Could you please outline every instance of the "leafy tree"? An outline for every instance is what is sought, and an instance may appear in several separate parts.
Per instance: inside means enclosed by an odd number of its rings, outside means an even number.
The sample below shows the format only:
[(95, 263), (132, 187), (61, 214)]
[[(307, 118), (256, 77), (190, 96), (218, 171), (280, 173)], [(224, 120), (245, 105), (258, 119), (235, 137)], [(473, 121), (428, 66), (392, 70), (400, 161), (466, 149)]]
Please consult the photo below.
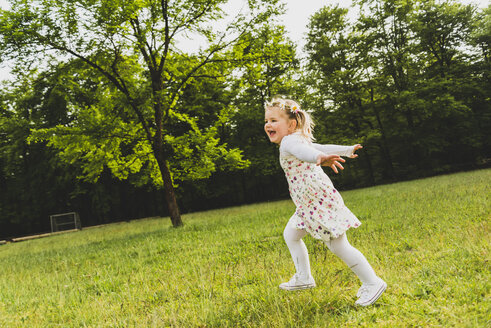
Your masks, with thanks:
[(488, 138), (485, 130), (489, 125), (489, 101), (489, 75), (486, 68), (486, 31), (481, 26), (486, 26), (484, 16), (476, 16), (476, 9), (472, 6), (466, 6), (454, 1), (443, 2), (386, 0), (382, 1), (363, 0), (355, 2), (359, 15), (353, 24), (346, 19), (347, 10), (334, 7), (325, 7), (312, 16), (306, 49), (309, 56), (306, 82), (311, 91), (309, 98), (318, 118), (328, 133), (321, 134), (335, 137), (337, 141), (355, 137), (369, 146), (365, 150), (365, 162), (357, 161), (365, 170), (364, 177), (356, 177), (357, 182), (368, 183), (433, 174), (477, 162), (481, 158), (486, 158), (487, 151), (482, 146)]
[(488, 132), (491, 131), (491, 4), (482, 12), (477, 14), (477, 16), (473, 21), (473, 28), (470, 34), (470, 44), (476, 48), (478, 55), (477, 59), (472, 66), (471, 74), (466, 75), (472, 79), (472, 87), (467, 94), (466, 99), (473, 111), (477, 124), (477, 130), (479, 130), (481, 148), (479, 152), (481, 156), (482, 161), (488, 161), (491, 156), (491, 150), (489, 146), (491, 143), (491, 134)]
[(433, 1), (419, 2), (411, 28), (415, 35), (415, 40), (419, 48), (418, 53), (420, 64), (422, 68), (420, 80), (414, 87), (415, 95), (419, 100), (416, 106), (418, 125), (417, 131), (421, 139), (420, 143), (422, 151), (425, 157), (434, 158), (428, 163), (436, 168), (445, 166), (450, 162), (464, 164), (461, 158), (474, 158), (479, 148), (478, 135), (480, 131), (476, 127), (477, 122), (472, 112), (472, 106), (468, 101), (476, 92), (478, 88), (471, 73), (473, 56), (472, 52), (464, 50), (469, 43), (471, 32), (474, 27), (475, 14), (476, 8), (471, 5), (463, 5), (455, 1), (439, 3)]
[[(364, 170), (360, 171), (360, 176), (354, 176), (348, 181), (347, 176), (353, 174), (351, 170), (343, 175), (343, 185), (353, 185), (353, 180), (360, 180), (364, 184), (374, 184), (377, 175), (382, 174), (384, 178), (392, 177), (393, 171), (390, 155), (390, 148), (387, 143), (385, 127), (381, 119), (380, 109), (375, 100), (374, 91), (377, 86), (378, 81), (373, 69), (375, 59), (371, 52), (370, 43), (366, 36), (356, 30), (356, 26), (349, 24), (347, 17), (348, 10), (339, 7), (327, 6), (312, 16), (309, 25), (308, 41), (305, 47), (308, 55), (306, 83), (311, 87), (309, 98), (317, 119), (321, 123), (317, 127), (319, 141), (325, 143), (344, 143), (349, 144), (361, 142), (367, 146), (362, 158)], [(378, 166), (385, 168), (377, 172), (373, 169)], [(373, 162), (373, 160), (381, 157), (387, 160)], [(374, 148), (381, 154), (373, 153)]]
[[(233, 128), (230, 132), (230, 143), (241, 147), (244, 151), (244, 156), (252, 162), (242, 177), (243, 181), (241, 185), (243, 192), (247, 194), (249, 190), (254, 190), (253, 193), (259, 194), (269, 185), (277, 186), (279, 179), (282, 183), (284, 178), (278, 168), (277, 152), (264, 133), (264, 103), (276, 94), (282, 94), (294, 97), (301, 97), (302, 91), (297, 80), (299, 66), (295, 46), (292, 41), (285, 37), (285, 29), (281, 26), (268, 25), (254, 33), (245, 36), (246, 42), (235, 48), (234, 56), (247, 58), (247, 62), (233, 88), (237, 94), (234, 100), (234, 104), (238, 109), (234, 114), (231, 121)], [(250, 185), (253, 180), (255, 187)]]
[(472, 24), (475, 8), (470, 5), (465, 6), (459, 3), (453, 1), (445, 2), (440, 4), (433, 1), (425, 1), (418, 4), (420, 5), (414, 16), (412, 30), (416, 32), (416, 36), (422, 49), (425, 58), (431, 58), (427, 69), (443, 77), (452, 68), (452, 64), (457, 60), (460, 52), (459, 48), (464, 45), (469, 38), (470, 31), (473, 27)]
[(409, 172), (420, 168), (422, 154), (416, 130), (418, 124), (416, 120), (417, 103), (413, 87), (419, 81), (420, 67), (415, 56), (417, 51), (411, 27), (416, 1), (387, 0), (383, 1), (374, 1), (368, 0), (359, 2), (360, 7), (360, 17), (357, 24), (357, 30), (365, 35), (367, 44), (373, 56), (372, 64), (370, 69), (374, 70), (378, 82), (375, 86), (374, 95), (378, 100), (378, 107), (382, 113), (381, 117), (390, 117), (392, 121), (385, 124), (385, 134), (391, 136), (392, 142), (396, 147), (390, 146), (391, 160), (398, 158), (406, 164), (393, 163), (392, 167), (399, 166), (399, 170), (394, 167), (394, 175), (398, 177), (405, 176)]
[(27, 142), (31, 130), (55, 126), (61, 122), (71, 122), (66, 99), (66, 91), (59, 79), (61, 72), (48, 74), (41, 74), (18, 85), (14, 88), (4, 88), (1, 93), (2, 103), (0, 113), (0, 239), (23, 235), (50, 231), (49, 214), (76, 211), (81, 215), (83, 226), (105, 223), (119, 220), (163, 214), (162, 202), (156, 201), (156, 196), (163, 197), (162, 193), (148, 187), (144, 188), (131, 186), (128, 181), (117, 181), (108, 174), (107, 169), (102, 173), (98, 184), (85, 183), (75, 177), (81, 173), (78, 166), (61, 162), (55, 150), (46, 146), (46, 142), (34, 143)]
[(4, 89), (2, 93), (3, 100), (0, 113), (0, 226), (3, 237), (7, 237), (12, 235), (37, 231), (44, 231), (44, 227), (48, 224), (46, 219), (53, 208), (64, 208), (70, 200), (69, 192), (74, 174), (53, 156), (53, 151), (45, 148), (44, 144), (28, 144), (27, 139), (32, 128), (43, 126), (67, 122), (66, 109), (66, 103), (63, 99), (62, 90), (58, 89), (51, 83), (57, 76), (49, 75), (40, 79), (27, 81), (10, 90)]
[[(294, 44), (285, 37), (284, 27), (277, 26), (272, 23), (263, 26), (254, 31), (243, 35), (240, 42), (229, 52), (228, 56), (244, 63), (242, 67), (234, 72), (234, 79), (227, 92), (220, 92), (222, 96), (230, 97), (230, 120), (222, 124), (219, 129), (220, 139), (226, 142), (233, 147), (240, 147), (243, 151), (243, 156), (251, 163), (248, 167), (239, 173), (218, 171), (207, 180), (203, 180), (192, 184), (185, 184), (183, 190), (196, 190), (187, 194), (187, 205), (195, 209), (203, 209), (209, 206), (223, 206), (276, 198), (283, 196), (288, 187), (281, 188), (285, 182), (284, 177), (278, 167), (278, 159), (275, 146), (270, 143), (264, 132), (264, 102), (276, 94), (286, 94), (292, 96), (301, 96), (303, 91), (296, 80), (298, 74), (299, 62), (296, 56)], [(208, 202), (200, 202), (199, 199), (208, 199)]]
[(475, 22), (475, 25), (471, 33), (471, 43), (475, 46), (479, 47), (484, 61), (488, 63), (491, 61), (491, 5), (489, 5), (478, 18)]
[(285, 31), (283, 27), (273, 26), (266, 26), (262, 29), (245, 37), (246, 41), (236, 48), (233, 55), (238, 58), (242, 56), (248, 61), (233, 87), (237, 95), (233, 103), (238, 109), (232, 118), (233, 130), (233, 145), (241, 145), (248, 157), (261, 174), (269, 175), (276, 165), (272, 164), (268, 155), (262, 152), (266, 150), (270, 154), (270, 148), (264, 146), (271, 144), (263, 132), (264, 103), (274, 95), (279, 94), (293, 95), (298, 93), (298, 84), (295, 80), (295, 74), (299, 67), (299, 62), (296, 56), (294, 43), (284, 37)]
[[(58, 63), (63, 58), (78, 59), (85, 69), (82, 78), (97, 86), (97, 101), (85, 107), (73, 108), (78, 113), (71, 125), (61, 125), (51, 130), (40, 130), (32, 140), (48, 140), (50, 145), (62, 150), (62, 158), (83, 164), (85, 177), (95, 180), (102, 170), (102, 162), (118, 177), (123, 179), (146, 168), (154, 184), (163, 186), (171, 219), (174, 226), (182, 225), (174, 191), (171, 171), (177, 159), (187, 159), (185, 166), (173, 172), (179, 176), (193, 172), (193, 178), (206, 177), (213, 170), (214, 162), (222, 160), (244, 164), (237, 149), (228, 150), (216, 137), (216, 128), (211, 126), (203, 130), (199, 128), (196, 118), (187, 114), (179, 101), (186, 87), (197, 79), (229, 75), (219, 63), (228, 62), (222, 51), (235, 43), (246, 33), (266, 20), (280, 9), (276, 0), (248, 1), (248, 11), (239, 13), (222, 32), (214, 30), (214, 23), (226, 15), (221, 8), (226, 0), (142, 1), (110, 0), (49, 1), (12, 0), (10, 11), (1, 11), (0, 28), (1, 41), (0, 52), (2, 58), (15, 59), (19, 67), (38, 58), (42, 62)], [(195, 54), (184, 53), (178, 49), (178, 37), (183, 34), (199, 35), (208, 44)], [(81, 76), (67, 76), (67, 85), (75, 85)], [(198, 166), (204, 169), (199, 172), (195, 171)]]

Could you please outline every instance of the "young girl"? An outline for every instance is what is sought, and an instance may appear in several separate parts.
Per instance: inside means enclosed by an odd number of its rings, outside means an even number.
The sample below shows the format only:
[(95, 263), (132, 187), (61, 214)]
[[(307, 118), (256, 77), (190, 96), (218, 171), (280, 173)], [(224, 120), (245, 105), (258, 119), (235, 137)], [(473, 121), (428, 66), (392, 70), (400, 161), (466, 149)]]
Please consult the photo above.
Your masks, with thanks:
[(354, 152), (363, 147), (359, 144), (351, 146), (323, 145), (312, 143), (313, 138), (312, 131), (314, 125), (308, 113), (302, 110), (296, 101), (276, 97), (265, 104), (265, 131), (272, 143), (280, 144), (280, 163), (284, 171), (289, 184), (290, 195), (296, 206), (296, 211), (290, 219), (284, 231), (284, 238), (289, 249), (296, 268), (296, 273), (289, 282), (280, 284), (280, 288), (286, 290), (296, 290), (316, 287), (315, 281), (311, 275), (308, 253), (302, 238), (308, 233), (315, 238), (323, 241), (331, 251), (345, 262), (361, 281), (362, 285), (357, 294), (358, 299), (354, 304), (362, 306), (367, 306), (375, 302), (385, 290), (387, 285), (382, 279), (378, 277), (362, 253), (348, 243), (345, 232), (350, 228), (357, 228), (361, 223), (349, 209), (345, 206), (342, 198), (320, 166), (330, 166), (337, 174), (339, 169), (344, 169), (341, 163), (346, 161), (339, 156), (354, 158), (358, 156)]

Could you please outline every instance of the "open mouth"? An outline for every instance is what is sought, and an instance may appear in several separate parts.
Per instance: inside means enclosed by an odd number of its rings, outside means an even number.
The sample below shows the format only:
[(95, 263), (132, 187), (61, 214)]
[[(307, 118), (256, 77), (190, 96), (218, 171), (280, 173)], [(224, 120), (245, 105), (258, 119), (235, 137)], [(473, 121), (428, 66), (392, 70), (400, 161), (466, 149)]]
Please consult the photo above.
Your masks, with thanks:
[(270, 138), (274, 137), (276, 135), (276, 131), (274, 131), (270, 130), (269, 132), (268, 130), (268, 134)]

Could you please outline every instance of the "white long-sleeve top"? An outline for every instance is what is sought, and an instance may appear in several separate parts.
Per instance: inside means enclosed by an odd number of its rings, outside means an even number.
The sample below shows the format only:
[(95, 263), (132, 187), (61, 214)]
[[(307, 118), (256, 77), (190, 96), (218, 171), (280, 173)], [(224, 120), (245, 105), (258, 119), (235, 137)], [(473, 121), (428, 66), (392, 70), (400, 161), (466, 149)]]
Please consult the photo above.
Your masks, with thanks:
[(348, 157), (354, 154), (354, 146), (346, 146), (326, 144), (324, 145), (312, 143), (305, 138), (299, 133), (294, 133), (282, 138), (280, 146), (280, 154), (283, 156), (291, 155), (305, 162), (316, 163), (317, 159), (320, 154), (345, 156)]

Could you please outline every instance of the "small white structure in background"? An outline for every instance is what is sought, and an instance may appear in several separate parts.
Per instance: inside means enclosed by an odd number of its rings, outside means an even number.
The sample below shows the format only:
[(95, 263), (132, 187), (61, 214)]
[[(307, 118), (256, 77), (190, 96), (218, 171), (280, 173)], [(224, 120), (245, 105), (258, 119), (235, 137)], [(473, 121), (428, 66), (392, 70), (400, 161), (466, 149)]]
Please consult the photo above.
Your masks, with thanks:
[(81, 230), (81, 223), (80, 218), (77, 212), (71, 212), (67, 213), (50, 215), (51, 229), (52, 233), (53, 232), (68, 230)]

